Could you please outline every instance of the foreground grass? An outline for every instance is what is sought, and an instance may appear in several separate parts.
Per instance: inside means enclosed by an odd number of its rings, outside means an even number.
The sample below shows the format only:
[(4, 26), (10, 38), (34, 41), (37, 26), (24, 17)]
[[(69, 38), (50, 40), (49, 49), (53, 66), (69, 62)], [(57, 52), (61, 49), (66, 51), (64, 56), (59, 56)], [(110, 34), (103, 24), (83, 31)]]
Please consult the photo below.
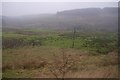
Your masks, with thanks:
[[(54, 77), (49, 70), (48, 65), (49, 67), (49, 63), (51, 63), (54, 59), (53, 54), (55, 54), (58, 56), (62, 55), (61, 54), (61, 48), (57, 47), (47, 46), (41, 46), (37, 47), (25, 46), (27, 47), (12, 49), (7, 49), (3, 50), (3, 77), (11, 78), (15, 78), (15, 77), (19, 78), (23, 77), (30, 78), (36, 78), (40, 77), (44, 78), (49, 77)], [(64, 52), (68, 55), (72, 56), (77, 62), (77, 64), (71, 67), (71, 68), (68, 73), (65, 77), (74, 78), (72, 77), (79, 78), (83, 78), (90, 77), (97, 78), (95, 77), (106, 78), (110, 78), (117, 77), (117, 57), (117, 52), (112, 52), (108, 54), (104, 55), (94, 54), (90, 53), (81, 51), (80, 49), (64, 48)], [(62, 59), (59, 57), (57, 57), (58, 60)]]

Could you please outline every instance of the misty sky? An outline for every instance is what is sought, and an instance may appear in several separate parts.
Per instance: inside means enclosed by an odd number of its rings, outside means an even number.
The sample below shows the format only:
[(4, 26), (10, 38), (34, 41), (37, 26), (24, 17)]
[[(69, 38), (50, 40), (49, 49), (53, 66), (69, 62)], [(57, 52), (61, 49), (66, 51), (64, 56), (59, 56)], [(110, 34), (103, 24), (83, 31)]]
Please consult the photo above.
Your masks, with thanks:
[(2, 5), (2, 15), (7, 16), (17, 16), (28, 15), (37, 14), (52, 13), (50, 14), (55, 13), (59, 11), (74, 9), (87, 8), (91, 8), (95, 7), (93, 8), (98, 7), (96, 8), (100, 7), (98, 8), (111, 7), (115, 7), (119, 6), (117, 4), (117, 2), (3, 2)]

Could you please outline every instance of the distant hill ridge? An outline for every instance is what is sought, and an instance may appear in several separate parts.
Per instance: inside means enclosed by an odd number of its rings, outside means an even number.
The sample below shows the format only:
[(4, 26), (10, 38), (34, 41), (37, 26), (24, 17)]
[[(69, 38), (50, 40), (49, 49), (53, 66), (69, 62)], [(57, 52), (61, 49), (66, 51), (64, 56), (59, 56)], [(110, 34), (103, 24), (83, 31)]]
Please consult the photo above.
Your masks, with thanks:
[(105, 31), (117, 31), (118, 25), (117, 27), (118, 23), (117, 24), (118, 20), (118, 8), (116, 7), (107, 7), (102, 9), (100, 8), (91, 8), (77, 9), (67, 10), (58, 12), (55, 14), (47, 14), (43, 15), (45, 14), (23, 16), (19, 17), (11, 17), (3, 16), (3, 28), (8, 28), (6, 27), (11, 28), (36, 28), (53, 29), (73, 29), (71, 28), (76, 27), (79, 29), (77, 30), (84, 31), (98, 31), (96, 30)]
[(117, 12), (118, 8), (116, 7), (107, 7), (102, 9), (100, 8), (87, 8), (79, 9), (67, 10), (59, 12), (57, 12), (57, 15), (97, 15), (109, 13), (110, 14), (117, 14)]

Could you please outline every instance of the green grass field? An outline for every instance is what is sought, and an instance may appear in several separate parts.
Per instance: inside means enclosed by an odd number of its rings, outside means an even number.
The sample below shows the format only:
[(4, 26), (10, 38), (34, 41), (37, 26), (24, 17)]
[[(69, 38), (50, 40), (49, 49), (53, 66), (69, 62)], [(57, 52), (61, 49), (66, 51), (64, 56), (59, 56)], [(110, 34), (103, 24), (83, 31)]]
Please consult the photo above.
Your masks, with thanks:
[[(62, 64), (62, 52), (64, 52), (69, 59), (70, 57), (70, 60), (68, 60), (72, 63), (67, 65), (71, 67), (66, 69), (68, 69), (68, 73), (66, 73), (65, 77), (73, 77), (77, 78), (90, 77), (99, 77), (104, 78), (117, 77), (117, 63), (117, 33), (99, 33), (101, 32), (95, 33), (82, 33), (78, 32), (75, 34), (74, 45), (73, 47), (73, 32), (68, 32), (46, 31), (34, 31), (29, 30), (27, 31), (22, 31), (14, 32), (16, 31), (7, 32), (3, 32), (3, 77), (12, 78), (10, 77), (15, 77), (19, 78), (22, 77), (45, 77), (43, 78), (50, 77), (55, 77), (50, 71), (50, 67), (51, 65), (55, 65), (55, 59)], [(58, 72), (58, 77), (61, 77), (62, 74)], [(54, 67), (56, 72), (58, 69), (53, 66), (53, 69)], [(34, 47), (33, 45), (34, 42)], [(73, 64), (75, 65), (70, 65)]]

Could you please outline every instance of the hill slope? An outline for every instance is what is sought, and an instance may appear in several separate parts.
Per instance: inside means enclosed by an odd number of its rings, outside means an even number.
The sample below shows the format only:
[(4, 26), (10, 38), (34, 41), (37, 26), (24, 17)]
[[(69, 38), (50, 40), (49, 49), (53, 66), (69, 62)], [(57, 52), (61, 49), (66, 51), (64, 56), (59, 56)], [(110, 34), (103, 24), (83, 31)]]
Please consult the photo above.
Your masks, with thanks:
[(58, 12), (55, 14), (49, 14), (33, 15), (17, 17), (9, 17), (3, 16), (3, 28), (7, 27), (8, 28), (34, 28), (51, 29), (58, 29), (62, 30), (64, 29), (69, 30), (74, 28), (72, 27), (76, 27), (79, 31), (97, 31), (95, 30), (100, 31), (117, 31), (117, 26), (118, 22), (117, 20), (118, 16), (116, 15), (118, 15), (117, 8), (102, 8), (104, 9), (96, 8), (88, 8), (84, 9), (81, 9), (67, 10), (59, 12)]

